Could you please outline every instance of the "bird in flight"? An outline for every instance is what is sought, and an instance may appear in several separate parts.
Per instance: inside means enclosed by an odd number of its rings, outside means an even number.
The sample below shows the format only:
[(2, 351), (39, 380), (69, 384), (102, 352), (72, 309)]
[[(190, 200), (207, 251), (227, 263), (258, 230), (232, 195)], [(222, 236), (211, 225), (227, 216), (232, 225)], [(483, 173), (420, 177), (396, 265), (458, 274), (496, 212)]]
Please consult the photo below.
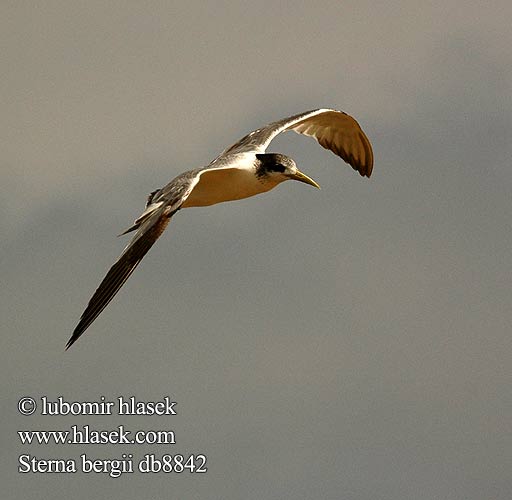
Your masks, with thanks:
[(180, 174), (164, 187), (151, 193), (147, 200), (145, 210), (123, 234), (137, 231), (118, 259), (110, 269), (90, 300), (67, 344), (66, 350), (74, 344), (110, 302), (135, 269), (142, 259), (166, 228), (174, 214), (184, 208), (208, 206), (223, 202), (242, 199), (266, 192), (287, 180), (295, 180), (320, 188), (315, 181), (297, 169), (294, 160), (282, 154), (265, 152), (269, 144), (280, 133), (291, 130), (316, 139), (320, 145), (342, 158), (363, 176), (370, 177), (373, 166), (373, 152), (369, 140), (355, 119), (346, 113), (331, 109), (319, 109), (301, 113), (269, 124), (250, 133), (225, 150), (206, 167), (198, 168)]

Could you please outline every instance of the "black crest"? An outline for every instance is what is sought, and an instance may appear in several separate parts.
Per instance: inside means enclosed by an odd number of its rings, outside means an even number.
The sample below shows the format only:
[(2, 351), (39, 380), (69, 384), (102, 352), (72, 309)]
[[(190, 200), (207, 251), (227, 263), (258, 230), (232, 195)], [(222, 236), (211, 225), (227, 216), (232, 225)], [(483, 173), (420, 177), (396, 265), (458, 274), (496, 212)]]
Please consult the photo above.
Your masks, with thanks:
[(285, 155), (274, 153), (267, 153), (263, 154), (256, 154), (256, 157), (259, 163), (256, 170), (256, 175), (259, 177), (265, 176), (275, 172), (280, 173), (284, 173), (285, 171), (293, 166), (293, 161)]

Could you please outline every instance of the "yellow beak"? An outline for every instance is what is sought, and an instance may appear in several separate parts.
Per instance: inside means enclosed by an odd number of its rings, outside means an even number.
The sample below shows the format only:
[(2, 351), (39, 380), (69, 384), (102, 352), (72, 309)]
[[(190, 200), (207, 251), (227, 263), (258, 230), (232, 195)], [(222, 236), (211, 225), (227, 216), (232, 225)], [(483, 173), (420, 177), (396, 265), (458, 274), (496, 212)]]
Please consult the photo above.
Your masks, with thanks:
[(298, 170), (297, 171), (296, 173), (289, 176), (291, 179), (299, 181), (313, 186), (319, 189), (320, 189), (320, 185), (308, 176)]

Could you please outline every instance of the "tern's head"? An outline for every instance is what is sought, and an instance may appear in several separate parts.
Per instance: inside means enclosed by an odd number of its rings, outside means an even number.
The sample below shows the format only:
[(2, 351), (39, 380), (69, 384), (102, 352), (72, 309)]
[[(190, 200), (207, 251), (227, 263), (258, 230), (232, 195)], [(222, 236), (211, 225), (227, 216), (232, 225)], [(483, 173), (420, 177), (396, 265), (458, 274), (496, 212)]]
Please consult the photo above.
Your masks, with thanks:
[(258, 161), (256, 168), (256, 174), (260, 179), (277, 184), (290, 179), (300, 181), (318, 188), (321, 187), (312, 179), (298, 170), (294, 160), (282, 154), (274, 153), (267, 153), (263, 154), (255, 154)]

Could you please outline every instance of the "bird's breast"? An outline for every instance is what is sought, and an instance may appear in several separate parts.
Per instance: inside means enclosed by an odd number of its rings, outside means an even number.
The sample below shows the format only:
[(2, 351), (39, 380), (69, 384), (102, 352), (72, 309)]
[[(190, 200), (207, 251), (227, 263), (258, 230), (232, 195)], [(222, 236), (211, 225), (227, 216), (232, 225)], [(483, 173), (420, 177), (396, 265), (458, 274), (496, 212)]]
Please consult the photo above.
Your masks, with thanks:
[(235, 168), (227, 168), (223, 169), (215, 169), (207, 170), (201, 173), (200, 179), (182, 206), (184, 208), (191, 207), (208, 206), (223, 202), (237, 200), (253, 196), (268, 191), (274, 187), (276, 183), (266, 181), (263, 179), (256, 177), (254, 170)]

